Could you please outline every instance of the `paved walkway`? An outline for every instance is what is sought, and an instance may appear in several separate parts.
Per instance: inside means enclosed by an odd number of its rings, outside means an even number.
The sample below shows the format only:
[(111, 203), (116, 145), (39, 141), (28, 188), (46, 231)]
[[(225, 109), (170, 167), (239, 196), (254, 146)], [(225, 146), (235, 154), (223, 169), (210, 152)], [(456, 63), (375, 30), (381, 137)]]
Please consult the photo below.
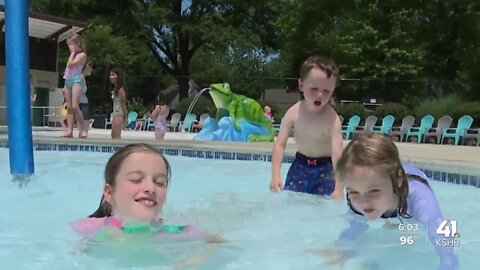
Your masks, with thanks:
[[(110, 137), (110, 130), (98, 129), (94, 129), (90, 130), (89, 139), (77, 139), (78, 133), (75, 133), (75, 138), (59, 138), (63, 133), (61, 129), (49, 128), (35, 128), (33, 132), (34, 140), (40, 142), (71, 143), (114, 144), (121, 144), (137, 142), (142, 142), (173, 147), (186, 148), (204, 148), (228, 151), (242, 151), (258, 153), (271, 153), (272, 143), (266, 142), (257, 143), (231, 142), (194, 142), (193, 138), (197, 133), (168, 132), (165, 137), (165, 141), (155, 141), (153, 131), (122, 131), (122, 140), (112, 140)], [(397, 143), (401, 156), (407, 159), (424, 163), (430, 163), (435, 164), (448, 162), (449, 165), (458, 165), (464, 167), (471, 167), (480, 172), (480, 147), (427, 144), (403, 143)], [(290, 154), (295, 154), (295, 143), (292, 137), (288, 143), (286, 152)], [(0, 128), (0, 134), (6, 132), (5, 127)], [(7, 135), (0, 135), (2, 138)]]

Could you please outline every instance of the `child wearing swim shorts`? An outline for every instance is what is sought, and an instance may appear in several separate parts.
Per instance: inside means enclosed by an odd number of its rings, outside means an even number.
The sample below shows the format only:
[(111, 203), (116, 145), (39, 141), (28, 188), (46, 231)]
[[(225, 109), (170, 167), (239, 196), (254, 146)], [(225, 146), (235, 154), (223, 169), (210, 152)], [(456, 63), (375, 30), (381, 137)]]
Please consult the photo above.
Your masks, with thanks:
[(283, 189), (291, 191), (307, 193), (317, 195), (331, 196), (336, 199), (343, 199), (343, 185), (334, 178), (334, 169), (343, 149), (343, 144), (340, 119), (335, 111), (329, 104), (331, 98), (339, 79), (339, 72), (333, 60), (326, 57), (310, 56), (302, 65), (300, 69), (300, 78), (298, 82), (298, 86), (301, 93), (301, 100), (288, 109), (283, 119), (277, 138), (273, 144), (272, 155), (272, 174), (270, 184), (270, 190), (275, 193), (282, 189), (280, 170), (287, 141), (292, 129), (294, 134), (297, 150), (295, 158), (289, 169)]

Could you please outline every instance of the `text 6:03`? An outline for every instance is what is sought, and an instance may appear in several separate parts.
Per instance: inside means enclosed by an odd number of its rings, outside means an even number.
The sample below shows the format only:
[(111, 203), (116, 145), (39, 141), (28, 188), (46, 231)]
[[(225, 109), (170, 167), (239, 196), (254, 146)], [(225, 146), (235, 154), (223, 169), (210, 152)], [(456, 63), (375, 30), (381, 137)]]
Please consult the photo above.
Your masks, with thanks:
[(419, 225), (414, 223), (412, 224), (399, 224), (398, 227), (400, 231), (415, 231), (419, 230)]

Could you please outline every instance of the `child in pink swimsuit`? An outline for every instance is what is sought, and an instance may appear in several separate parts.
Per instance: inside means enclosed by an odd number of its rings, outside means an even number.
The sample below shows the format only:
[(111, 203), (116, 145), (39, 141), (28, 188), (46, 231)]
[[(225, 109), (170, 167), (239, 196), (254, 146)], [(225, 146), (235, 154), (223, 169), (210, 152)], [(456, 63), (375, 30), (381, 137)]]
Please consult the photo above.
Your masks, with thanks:
[(167, 123), (166, 118), (168, 117), (169, 113), (169, 109), (162, 95), (159, 95), (156, 99), (156, 105), (154, 110), (152, 111), (151, 118), (154, 122), (155, 132), (155, 139), (158, 140), (164, 140), (165, 133), (167, 132)]
[(190, 224), (184, 224), (169, 222), (160, 218), (161, 212), (167, 196), (167, 188), (170, 183), (171, 170), (168, 161), (158, 150), (147, 144), (134, 144), (126, 146), (114, 154), (107, 163), (104, 174), (105, 182), (103, 194), (98, 209), (92, 214), (88, 218), (73, 222), (71, 226), (77, 233), (86, 238), (95, 241), (115, 240), (123, 235), (151, 235), (157, 237), (192, 241), (197, 240), (212, 242), (223, 242), (218, 238), (213, 238), (207, 234), (202, 232)]

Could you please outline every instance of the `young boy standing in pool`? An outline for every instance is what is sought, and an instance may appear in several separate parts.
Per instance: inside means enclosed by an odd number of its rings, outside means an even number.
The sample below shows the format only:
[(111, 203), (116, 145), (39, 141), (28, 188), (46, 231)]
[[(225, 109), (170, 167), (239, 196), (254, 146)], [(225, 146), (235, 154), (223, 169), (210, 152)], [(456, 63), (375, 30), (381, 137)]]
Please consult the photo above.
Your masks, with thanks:
[(285, 115), (278, 135), (273, 145), (272, 154), (272, 175), (270, 186), (271, 192), (279, 192), (282, 188), (280, 170), (289, 133), (293, 128), (297, 151), (295, 159), (290, 168), (287, 175), (284, 189), (297, 192), (301, 192), (318, 195), (331, 195), (336, 199), (343, 199), (343, 185), (334, 179), (334, 169), (343, 149), (343, 144), (340, 119), (335, 111), (329, 104), (339, 78), (339, 72), (333, 60), (325, 57), (311, 56), (301, 65), (298, 86), (301, 93), (301, 100), (288, 109)]

